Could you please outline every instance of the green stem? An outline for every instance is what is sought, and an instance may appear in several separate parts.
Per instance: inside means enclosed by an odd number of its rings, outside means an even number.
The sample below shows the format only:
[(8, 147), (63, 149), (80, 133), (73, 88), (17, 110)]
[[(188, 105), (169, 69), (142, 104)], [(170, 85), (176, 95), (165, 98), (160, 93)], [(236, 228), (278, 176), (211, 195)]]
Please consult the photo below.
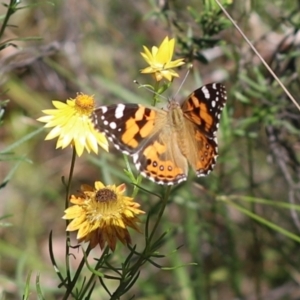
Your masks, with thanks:
[[(263, 273), (261, 246), (259, 236), (258, 228), (256, 223), (251, 223), (251, 230), (253, 242), (253, 249), (255, 249), (255, 263), (253, 264), (254, 268), (254, 275), (255, 281), (254, 279), (256, 298), (259, 300), (261, 299), (262, 288), (261, 285), (261, 276)], [(254, 162), (253, 153), (253, 144), (251, 138), (247, 136), (247, 152), (249, 176), (249, 194), (254, 198), (254, 192), (255, 184), (254, 177), (253, 160)], [(253, 214), (256, 214), (256, 205), (253, 201), (251, 204), (251, 210)]]
[(8, 4), (8, 9), (4, 19), (3, 22), (3, 23), (0, 30), (0, 39), (1, 39), (8, 22), (8, 21), (12, 14), (13, 15), (16, 11), (16, 7), (18, 3), (16, 2), (19, 2), (15, 0), (11, 0), (9, 6)]
[[(65, 253), (66, 253), (65, 259), (66, 263), (67, 281), (67, 288), (66, 295), (70, 294), (73, 288), (73, 284), (69, 285), (70, 282), (71, 284), (70, 264), (69, 258), (70, 256), (69, 248), (70, 242), (70, 233), (66, 230), (66, 243), (65, 247), (66, 247)], [(65, 207), (65, 209), (67, 209), (69, 205), (69, 201), (70, 189), (73, 176), (75, 163), (76, 159), (76, 151), (74, 146), (73, 149), (72, 158), (71, 162), (69, 175), (68, 180), (66, 187)], [(66, 229), (69, 223), (69, 220), (66, 220)], [(63, 298), (66, 299), (68, 298)]]
[(156, 105), (158, 101), (158, 93), (157, 95), (159, 88), (160, 81), (159, 83), (159, 81), (155, 81), (154, 88), (155, 93), (153, 95), (153, 104), (151, 105), (155, 106), (156, 106)]
[(123, 292), (126, 288), (131, 282), (131, 280), (135, 278), (140, 269), (141, 266), (146, 262), (148, 257), (151, 256), (151, 250), (150, 253), (151, 247), (151, 242), (157, 229), (164, 212), (166, 206), (168, 201), (171, 190), (171, 186), (168, 186), (165, 193), (164, 197), (162, 199), (161, 207), (157, 218), (152, 231), (147, 241), (146, 239), (146, 244), (145, 248), (134, 265), (129, 269), (128, 270), (124, 270), (123, 278), (127, 279), (125, 280), (121, 281), (119, 286), (115, 291), (112, 296), (110, 300), (116, 300), (120, 299), (120, 296), (123, 295)]
[[(88, 290), (95, 280), (96, 275), (93, 272), (89, 279), (87, 283), (84, 288), (83, 288), (79, 299), (85, 299), (84, 297)], [(103, 263), (103, 260), (101, 259), (99, 259), (94, 269), (97, 270), (100, 268)], [(90, 247), (88, 247), (85, 257), (84, 256), (81, 262), (82, 263), (84, 263), (85, 259), (87, 259), (87, 257), (90, 252)], [(104, 254), (106, 256), (109, 250), (109, 249), (107, 246), (103, 252), (102, 252), (101, 256), (102, 258)], [(80, 263), (80, 267), (82, 268), (83, 264), (81, 265)], [(79, 273), (80, 275), (80, 272)], [(75, 280), (75, 277), (74, 278)]]
[[(161, 208), (158, 215), (158, 218), (157, 218), (152, 231), (148, 240), (148, 244), (150, 244), (155, 233), (159, 224), (163, 214), (168, 201), (171, 190), (171, 186), (168, 186), (166, 190), (166, 192), (162, 200), (162, 203)], [(147, 246), (147, 240), (146, 242), (146, 248)]]
[[(73, 289), (77, 282), (83, 267), (85, 264), (85, 258), (83, 257), (77, 269), (73, 279), (72, 281), (68, 281), (67, 289), (65, 294), (62, 300), (66, 300), (69, 299), (70, 294), (71, 294)], [(86, 251), (86, 256), (88, 256), (91, 250), (91, 249), (89, 246)]]

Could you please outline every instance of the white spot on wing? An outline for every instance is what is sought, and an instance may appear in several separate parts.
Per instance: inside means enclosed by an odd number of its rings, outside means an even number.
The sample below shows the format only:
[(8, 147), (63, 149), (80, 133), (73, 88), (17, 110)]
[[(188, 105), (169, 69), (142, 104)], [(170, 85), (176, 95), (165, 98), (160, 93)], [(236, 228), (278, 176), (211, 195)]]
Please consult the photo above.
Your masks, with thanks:
[(205, 98), (208, 99), (210, 98), (210, 94), (209, 91), (206, 86), (203, 86), (201, 89), (203, 93)]
[(115, 111), (115, 117), (118, 119), (122, 118), (123, 116), (124, 111), (125, 107), (125, 105), (123, 104), (118, 104)]
[(133, 157), (133, 161), (136, 165), (139, 157), (139, 155), (138, 154), (134, 154)]
[(117, 128), (117, 124), (115, 122), (111, 122), (109, 125), (111, 129), (116, 129)]
[(135, 165), (138, 171), (139, 169), (140, 171), (141, 164), (139, 162), (135, 164)]
[(108, 108), (105, 106), (104, 106), (100, 107), (100, 108), (103, 114), (105, 114), (107, 112)]

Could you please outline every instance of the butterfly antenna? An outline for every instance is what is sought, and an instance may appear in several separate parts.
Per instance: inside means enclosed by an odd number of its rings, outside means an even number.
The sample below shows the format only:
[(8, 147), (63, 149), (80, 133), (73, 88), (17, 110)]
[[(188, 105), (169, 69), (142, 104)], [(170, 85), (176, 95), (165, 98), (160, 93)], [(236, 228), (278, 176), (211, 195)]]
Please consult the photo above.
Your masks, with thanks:
[(177, 91), (173, 97), (174, 97), (175, 100), (177, 96), (182, 87), (186, 80), (190, 72), (193, 67), (193, 66), (191, 63), (190, 66), (189, 66), (185, 76), (182, 81), (178, 89), (177, 90)]
[(156, 95), (166, 100), (168, 100), (167, 97), (164, 96), (158, 93), (150, 88), (148, 87), (150, 86), (141, 84), (136, 80), (132, 81), (140, 87), (140, 88), (144, 88), (151, 93)]

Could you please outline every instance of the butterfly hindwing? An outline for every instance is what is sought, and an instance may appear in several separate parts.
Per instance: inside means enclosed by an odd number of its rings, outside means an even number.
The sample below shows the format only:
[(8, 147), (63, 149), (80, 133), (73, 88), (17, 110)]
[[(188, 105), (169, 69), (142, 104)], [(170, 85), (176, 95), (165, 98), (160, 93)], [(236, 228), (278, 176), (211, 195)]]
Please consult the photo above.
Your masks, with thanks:
[(143, 146), (140, 152), (136, 153), (133, 157), (133, 159), (137, 169), (141, 172), (142, 175), (149, 178), (153, 181), (160, 184), (168, 184), (166, 185), (176, 184), (182, 181), (186, 180), (187, 175), (188, 171), (188, 165), (187, 160), (182, 154), (179, 148), (176, 144), (171, 142), (175, 139), (169, 137), (168, 139), (164, 137), (164, 127), (161, 130), (149, 139), (147, 141)]
[(215, 136), (215, 138), (209, 138), (198, 131), (195, 136), (195, 139), (198, 146), (197, 148), (198, 154), (198, 158), (195, 164), (191, 166), (195, 169), (197, 177), (201, 176), (205, 176), (209, 174), (213, 169), (216, 163), (216, 161), (218, 154), (217, 140)]

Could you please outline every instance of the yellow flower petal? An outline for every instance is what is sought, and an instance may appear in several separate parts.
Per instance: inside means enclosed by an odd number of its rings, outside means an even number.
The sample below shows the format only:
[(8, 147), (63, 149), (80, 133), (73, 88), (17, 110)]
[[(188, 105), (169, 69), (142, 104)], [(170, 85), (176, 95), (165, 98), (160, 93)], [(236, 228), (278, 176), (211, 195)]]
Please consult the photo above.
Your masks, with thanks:
[(105, 186), (102, 182), (98, 181), (96, 181), (95, 184), (95, 189), (98, 190), (105, 188)]
[(140, 205), (132, 200), (134, 199), (123, 195), (126, 189), (124, 183), (118, 186), (112, 185), (105, 186), (102, 182), (98, 181), (94, 183), (94, 188), (88, 185), (82, 185), (81, 190), (77, 196), (72, 195), (70, 200), (74, 205), (65, 210), (64, 219), (72, 220), (69, 224), (66, 230), (70, 231), (74, 231), (78, 230), (77, 235), (77, 239), (81, 242), (90, 242), (90, 247), (94, 247), (98, 244), (102, 249), (107, 244), (113, 252), (115, 250), (117, 239), (124, 244), (129, 244), (131, 240), (127, 227), (130, 227), (140, 232), (137, 225), (140, 222), (137, 216), (145, 212), (139, 209)]
[(70, 99), (65, 103), (58, 101), (52, 101), (53, 106), (57, 109), (47, 109), (42, 112), (47, 115), (37, 119), (38, 121), (46, 123), (44, 127), (49, 128), (53, 127), (46, 137), (46, 140), (57, 138), (56, 148), (65, 148), (70, 145), (75, 147), (76, 152), (78, 156), (81, 156), (84, 151), (98, 153), (98, 146), (102, 147), (105, 151), (108, 151), (108, 142), (105, 136), (95, 129), (90, 117), (94, 109), (94, 97), (82, 94), (78, 94), (75, 99)]
[(67, 219), (72, 219), (82, 216), (82, 215), (84, 212), (84, 211), (82, 207), (78, 205), (75, 205), (70, 207), (65, 210), (65, 216), (62, 218)]
[(143, 46), (144, 52), (140, 52), (142, 56), (149, 65), (149, 66), (141, 70), (141, 73), (149, 74), (153, 74), (156, 81), (160, 81), (164, 78), (168, 80), (168, 81), (172, 81), (173, 77), (178, 77), (179, 75), (172, 69), (180, 66), (184, 64), (184, 59), (178, 59), (172, 62), (172, 57), (174, 52), (175, 44), (175, 39), (170, 40), (167, 36), (158, 48), (154, 46), (152, 47), (151, 52), (147, 47)]
[(78, 217), (73, 219), (69, 224), (66, 229), (67, 231), (71, 231), (78, 230), (82, 225), (85, 221), (86, 217), (84, 213), (82, 214)]

